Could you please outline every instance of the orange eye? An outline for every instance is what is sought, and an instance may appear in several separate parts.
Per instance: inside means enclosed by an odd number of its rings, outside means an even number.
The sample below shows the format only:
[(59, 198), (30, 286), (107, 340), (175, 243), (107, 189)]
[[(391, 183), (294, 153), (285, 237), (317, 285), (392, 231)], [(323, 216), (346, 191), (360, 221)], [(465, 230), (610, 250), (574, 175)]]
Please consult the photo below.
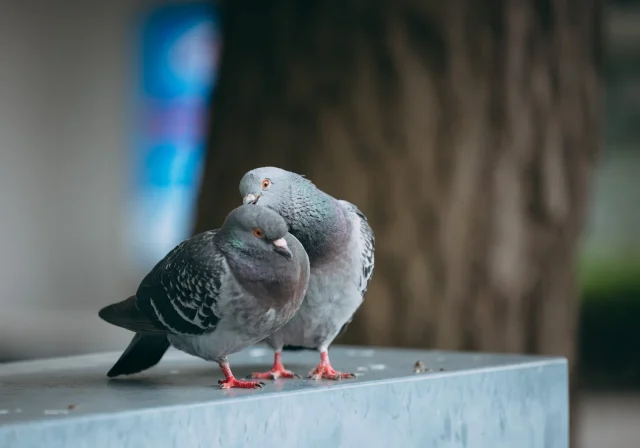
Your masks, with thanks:
[(264, 236), (264, 232), (261, 230), (263, 229), (255, 228), (253, 230), (253, 235), (258, 238), (263, 238)]
[(261, 187), (262, 185), (262, 190), (266, 190), (270, 187), (271, 183), (272, 182), (268, 179), (264, 179), (262, 182)]

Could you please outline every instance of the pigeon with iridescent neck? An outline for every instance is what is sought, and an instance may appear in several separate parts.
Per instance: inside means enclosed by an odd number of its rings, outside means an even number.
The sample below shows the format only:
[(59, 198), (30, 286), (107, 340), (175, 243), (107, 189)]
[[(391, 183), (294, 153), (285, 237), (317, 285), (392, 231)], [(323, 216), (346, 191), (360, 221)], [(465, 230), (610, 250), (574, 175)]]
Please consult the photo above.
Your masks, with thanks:
[(261, 340), (284, 325), (298, 310), (307, 289), (310, 270), (308, 257), (300, 242), (287, 231), (287, 223), (275, 212), (262, 206), (244, 205), (232, 211), (227, 217), (221, 229), (201, 233), (181, 243), (153, 268), (140, 285), (135, 296), (102, 309), (99, 314), (103, 320), (136, 333), (132, 341), (116, 363), (108, 373), (109, 377), (138, 373), (151, 367), (159, 362), (170, 345), (184, 352), (219, 364), (226, 379), (219, 381), (221, 388), (260, 388), (263, 382), (237, 380), (230, 370), (227, 355), (241, 350)]
[(304, 301), (295, 316), (284, 326), (265, 340), (275, 351), (274, 365), (269, 372), (253, 373), (252, 378), (269, 379), (299, 377), (285, 369), (281, 359), (282, 349), (314, 349), (320, 351), (320, 363), (309, 374), (312, 379), (332, 379), (353, 378), (354, 374), (335, 371), (329, 362), (328, 349), (333, 340), (344, 332), (363, 299), (372, 276), (374, 264), (374, 236), (365, 216), (356, 206), (346, 201), (336, 199), (317, 188), (313, 183), (300, 175), (276, 167), (265, 167), (252, 170), (245, 174), (240, 183), (240, 190), (244, 204), (257, 204), (273, 209), (283, 217), (289, 226), (289, 232), (298, 238), (306, 250), (310, 260), (311, 272), (308, 289)]

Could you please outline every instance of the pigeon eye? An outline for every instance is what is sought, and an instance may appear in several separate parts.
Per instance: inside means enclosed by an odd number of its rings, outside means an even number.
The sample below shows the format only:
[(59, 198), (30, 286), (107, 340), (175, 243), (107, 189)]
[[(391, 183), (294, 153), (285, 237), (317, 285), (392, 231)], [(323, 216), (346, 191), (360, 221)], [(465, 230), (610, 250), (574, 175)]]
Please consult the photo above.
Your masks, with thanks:
[(264, 179), (261, 184), (262, 190), (266, 190), (270, 187), (271, 183), (272, 182), (268, 179)]
[(258, 238), (262, 238), (264, 237), (264, 233), (262, 229), (258, 228), (254, 228), (253, 231), (253, 235)]

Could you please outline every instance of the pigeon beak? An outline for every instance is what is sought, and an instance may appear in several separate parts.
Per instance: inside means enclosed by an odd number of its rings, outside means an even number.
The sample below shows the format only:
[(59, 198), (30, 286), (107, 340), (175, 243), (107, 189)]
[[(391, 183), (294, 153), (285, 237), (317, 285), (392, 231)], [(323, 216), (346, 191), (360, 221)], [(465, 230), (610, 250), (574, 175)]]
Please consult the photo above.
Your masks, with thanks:
[(273, 241), (274, 248), (275, 252), (276, 252), (288, 259), (292, 259), (292, 254), (285, 239), (284, 238), (280, 238), (280, 239)]
[(257, 204), (258, 201), (261, 195), (247, 194), (243, 199), (243, 204), (245, 204), (245, 205), (250, 203), (253, 204)]

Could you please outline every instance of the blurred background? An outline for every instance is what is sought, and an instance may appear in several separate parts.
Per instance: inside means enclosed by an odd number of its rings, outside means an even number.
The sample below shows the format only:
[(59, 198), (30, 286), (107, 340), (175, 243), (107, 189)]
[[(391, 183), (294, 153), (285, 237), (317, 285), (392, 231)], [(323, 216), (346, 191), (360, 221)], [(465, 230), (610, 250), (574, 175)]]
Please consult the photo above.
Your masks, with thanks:
[[(223, 39), (220, 10), (210, 3), (145, 0), (14, 2), (0, 0), (0, 245), (3, 254), (0, 260), (0, 362), (123, 349), (131, 335), (98, 320), (97, 309), (133, 293), (143, 275), (169, 250), (199, 226), (210, 227), (227, 209), (228, 198), (217, 215), (207, 212), (216, 208), (206, 190), (198, 202), (203, 173), (210, 180), (218, 169), (236, 174), (254, 166), (251, 159), (239, 164), (216, 152), (216, 129), (239, 112), (227, 106), (231, 93), (210, 102), (217, 85), (231, 86), (235, 77), (230, 68), (219, 76), (222, 64), (240, 68), (237, 58), (263, 58), (273, 68), (287, 63), (268, 43), (255, 51), (221, 58)], [(555, 340), (529, 351), (564, 354), (564, 347), (575, 342), (581, 395), (580, 434), (585, 447), (631, 447), (640, 435), (637, 426), (640, 416), (640, 292), (640, 160), (640, 1), (610, 1), (599, 19), (603, 20), (601, 80), (605, 94), (598, 115), (603, 118), (602, 143), (589, 184), (576, 261), (579, 296), (574, 341)], [(420, 333), (381, 340), (367, 336), (374, 313), (364, 309), (348, 342), (434, 347), (440, 339), (432, 335), (423, 345)], [(385, 219), (370, 200), (362, 205), (375, 227)], [(244, 43), (235, 31), (232, 49), (268, 38), (247, 32)], [(238, 202), (237, 183), (229, 183), (223, 195)], [(248, 24), (265, 31), (258, 22), (272, 18), (264, 5), (259, 18)], [(342, 189), (309, 174), (321, 187), (338, 194)], [(455, 348), (493, 348), (501, 344), (450, 344)], [(376, 334), (385, 335), (387, 321), (381, 317), (374, 328)], [(252, 96), (261, 84), (256, 82), (243, 87)], [(387, 290), (380, 279), (373, 296)], [(234, 146), (221, 141), (224, 155)], [(270, 160), (268, 150), (255, 160)], [(422, 39), (433, 39), (426, 29)], [(360, 180), (367, 172), (353, 173)]]

